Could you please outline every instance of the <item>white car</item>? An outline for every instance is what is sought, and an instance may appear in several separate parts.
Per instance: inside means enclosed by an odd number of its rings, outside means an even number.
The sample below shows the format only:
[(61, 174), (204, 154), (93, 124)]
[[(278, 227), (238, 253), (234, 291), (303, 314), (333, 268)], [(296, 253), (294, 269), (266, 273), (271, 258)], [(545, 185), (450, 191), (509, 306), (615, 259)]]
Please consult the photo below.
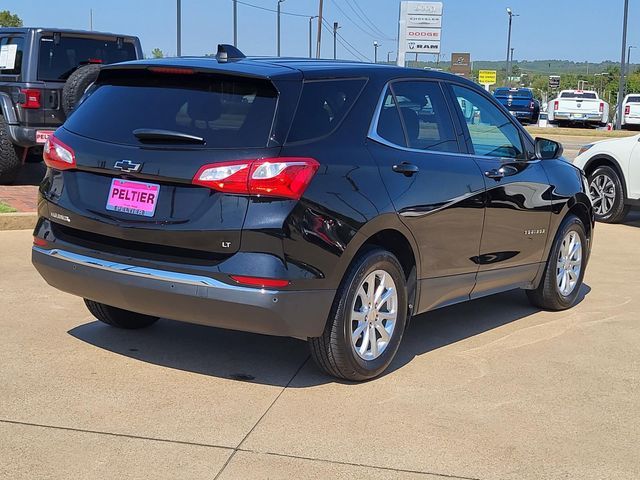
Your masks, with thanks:
[(616, 223), (622, 221), (632, 206), (640, 206), (640, 135), (606, 140), (583, 146), (573, 163), (584, 170), (587, 176), (596, 220), (607, 223)]
[(630, 94), (625, 97), (623, 104), (623, 114), (621, 124), (624, 127), (640, 126), (640, 94)]
[(594, 124), (599, 126), (603, 126), (608, 122), (609, 116), (609, 104), (600, 98), (596, 91), (570, 90), (562, 90), (555, 100), (550, 101), (548, 106), (549, 122), (555, 124)]

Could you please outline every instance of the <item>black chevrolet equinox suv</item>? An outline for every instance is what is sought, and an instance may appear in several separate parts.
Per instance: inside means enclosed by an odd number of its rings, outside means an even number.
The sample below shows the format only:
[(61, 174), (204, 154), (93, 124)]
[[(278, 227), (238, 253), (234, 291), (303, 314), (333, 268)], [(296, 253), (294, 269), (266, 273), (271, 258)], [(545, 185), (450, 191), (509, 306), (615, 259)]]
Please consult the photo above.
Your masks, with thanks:
[(308, 339), (312, 357), (323, 371), (346, 380), (366, 380), (383, 373), (396, 353), (411, 317), (429, 310), (515, 288), (525, 289), (531, 302), (540, 308), (558, 310), (571, 307), (577, 300), (591, 247), (594, 219), (583, 172), (561, 158), (562, 146), (545, 138), (534, 140), (494, 98), (470, 81), (444, 73), (360, 63), (276, 58), (246, 58), (232, 47), (220, 46), (217, 58), (188, 58), (138, 61), (105, 66), (73, 114), (49, 139), (43, 156), (49, 168), (39, 190), (39, 219), (34, 232), (33, 263), (49, 285), (84, 298), (89, 311), (100, 321), (119, 328), (144, 328), (163, 318), (244, 331)]

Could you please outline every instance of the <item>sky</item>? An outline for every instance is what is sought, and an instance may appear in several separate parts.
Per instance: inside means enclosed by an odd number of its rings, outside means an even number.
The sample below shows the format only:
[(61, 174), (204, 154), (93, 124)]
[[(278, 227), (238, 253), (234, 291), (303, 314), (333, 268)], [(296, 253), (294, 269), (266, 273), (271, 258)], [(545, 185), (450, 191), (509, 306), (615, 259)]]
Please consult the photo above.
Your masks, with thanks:
[[(442, 39), (442, 56), (448, 59), (452, 52), (470, 52), (473, 60), (501, 60), (506, 58), (507, 29), (508, 19), (505, 8), (510, 7), (518, 16), (513, 19), (512, 45), (515, 60), (559, 59), (583, 62), (620, 61), (624, 0), (443, 0), (444, 8)], [(93, 29), (139, 36), (147, 56), (155, 47), (172, 57), (176, 52), (176, 0), (5, 0), (0, 2), (0, 8), (19, 14), (26, 26), (89, 29), (90, 9), (93, 9)], [(338, 58), (373, 60), (373, 41), (379, 42), (378, 59), (395, 58), (399, 6), (400, 0), (324, 0), (324, 15), (329, 25), (339, 22), (342, 45), (337, 45)], [(182, 0), (182, 55), (201, 55), (215, 52), (217, 43), (233, 43), (232, 0)], [(276, 13), (238, 3), (238, 47), (247, 55), (276, 55)], [(281, 12), (305, 16), (281, 15), (281, 52), (283, 56), (308, 56), (309, 16), (318, 14), (318, 0), (283, 0)], [(628, 44), (640, 46), (640, 29), (632, 27), (640, 24), (640, 1), (630, 1)], [(324, 30), (322, 36), (322, 57), (333, 57), (332, 32)], [(276, 9), (277, 0), (237, 0), (269, 9)], [(424, 60), (432, 60), (434, 56), (424, 54)], [(640, 47), (636, 52), (636, 60), (640, 61)], [(314, 21), (313, 34), (315, 43), (316, 29)]]

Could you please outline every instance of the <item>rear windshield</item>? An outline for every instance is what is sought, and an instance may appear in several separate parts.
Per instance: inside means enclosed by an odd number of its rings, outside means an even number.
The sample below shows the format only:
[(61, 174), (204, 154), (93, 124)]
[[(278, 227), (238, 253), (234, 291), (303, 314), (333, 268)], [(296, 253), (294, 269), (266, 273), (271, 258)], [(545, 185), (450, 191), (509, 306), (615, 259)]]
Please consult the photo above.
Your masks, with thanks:
[(561, 93), (561, 98), (586, 99), (595, 99), (597, 98), (595, 93), (591, 92), (565, 92)]
[(144, 72), (126, 75), (122, 78), (100, 79), (92, 91), (65, 123), (65, 128), (80, 135), (109, 142), (141, 145), (140, 141), (132, 134), (135, 129), (152, 129), (167, 130), (201, 137), (205, 140), (204, 148), (265, 147), (268, 142), (276, 108), (277, 94), (272, 84), (268, 81), (209, 75), (178, 75), (159, 73)]
[(364, 79), (343, 79), (339, 80), (329, 80), (311, 81), (304, 84), (302, 93), (287, 141), (289, 143), (309, 140), (321, 137), (333, 132), (344, 118), (359, 96), (366, 82)]
[(630, 96), (627, 101), (627, 103), (640, 103), (640, 96)]
[(38, 79), (47, 81), (65, 80), (80, 66), (91, 63), (110, 64), (136, 59), (135, 45), (129, 41), (118, 43), (116, 39), (110, 40), (102, 40), (78, 37), (61, 36), (58, 42), (54, 41), (54, 36), (43, 36), (40, 41), (40, 47), (38, 67)]
[(504, 97), (511, 96), (515, 98), (532, 98), (533, 96), (531, 90), (525, 89), (517, 89), (499, 88), (494, 91), (494, 96), (499, 97)]

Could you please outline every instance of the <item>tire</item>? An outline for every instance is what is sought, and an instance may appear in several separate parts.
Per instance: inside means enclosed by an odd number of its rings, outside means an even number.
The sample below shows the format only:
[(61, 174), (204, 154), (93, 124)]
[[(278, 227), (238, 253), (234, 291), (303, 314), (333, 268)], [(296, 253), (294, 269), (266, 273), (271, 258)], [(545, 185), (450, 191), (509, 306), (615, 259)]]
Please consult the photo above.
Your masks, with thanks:
[(121, 309), (86, 299), (84, 299), (85, 304), (92, 315), (100, 321), (111, 326), (124, 329), (138, 329), (150, 326), (158, 320), (158, 317), (150, 316)]
[(605, 165), (597, 168), (589, 175), (589, 188), (594, 210), (596, 220), (605, 223), (619, 223), (624, 219), (629, 211), (630, 206), (624, 204), (625, 200), (624, 195), (624, 188), (621, 180), (615, 169), (609, 166)]
[[(381, 374), (389, 365), (397, 352), (405, 329), (407, 318), (407, 302), (406, 279), (402, 268), (396, 257), (388, 251), (380, 249), (373, 249), (357, 257), (346, 273), (337, 292), (325, 329), (322, 336), (308, 339), (311, 355), (320, 369), (332, 376), (347, 380), (360, 381), (371, 379)], [(391, 293), (388, 301), (379, 304), (379, 311), (375, 309), (367, 314), (369, 291), (375, 297), (375, 292), (381, 283), (383, 274), (387, 290), (381, 291), (383, 295), (390, 291), (395, 291), (396, 297)], [(357, 337), (355, 344), (351, 341), (353, 329), (362, 331)], [(369, 332), (375, 334), (375, 348), (378, 352), (374, 352), (374, 342), (367, 342)], [(383, 318), (392, 315), (395, 309), (395, 323)], [(381, 333), (383, 329), (390, 338), (385, 342)], [(362, 321), (354, 320), (352, 316), (357, 311)], [(378, 313), (383, 319), (377, 324)], [(375, 313), (375, 318), (372, 324), (371, 319)]]
[(94, 64), (90, 64), (79, 68), (69, 76), (63, 88), (62, 99), (62, 106), (67, 117), (72, 113), (87, 89), (97, 79), (100, 69), (100, 65)]
[(15, 181), (22, 166), (22, 163), (18, 153), (17, 147), (13, 144), (9, 136), (8, 129), (4, 120), (4, 117), (0, 116), (0, 184), (10, 184)]
[[(588, 257), (585, 227), (579, 218), (570, 213), (563, 221), (557, 233), (548, 258), (542, 280), (536, 289), (526, 291), (529, 301), (535, 306), (542, 309), (555, 311), (568, 309), (574, 305), (579, 294), (583, 279)], [(572, 255), (565, 254), (571, 248), (571, 238), (579, 240), (580, 252)], [(573, 274), (569, 274), (564, 278), (565, 282), (575, 281), (573, 285), (569, 283), (562, 284), (558, 277), (568, 265)], [(579, 271), (575, 272), (575, 261), (572, 266), (572, 259), (579, 260)], [(562, 259), (566, 259), (564, 265), (559, 265)]]

